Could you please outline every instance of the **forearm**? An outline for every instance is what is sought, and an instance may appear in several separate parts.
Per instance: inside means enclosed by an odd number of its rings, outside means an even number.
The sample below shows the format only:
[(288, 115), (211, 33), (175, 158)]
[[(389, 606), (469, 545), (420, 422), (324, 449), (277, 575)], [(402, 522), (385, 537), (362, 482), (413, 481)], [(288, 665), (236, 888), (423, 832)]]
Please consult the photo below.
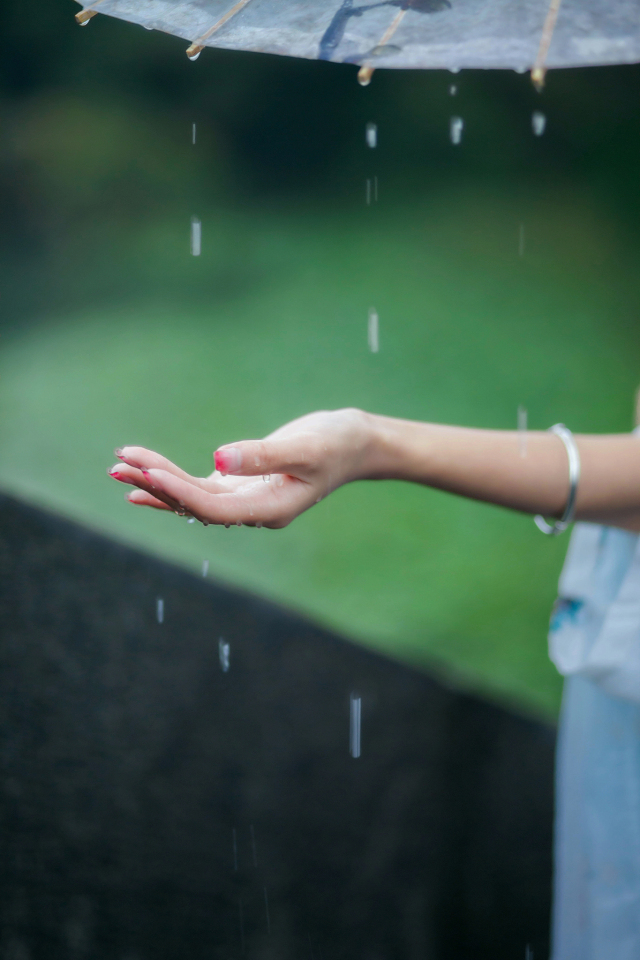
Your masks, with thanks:
[[(400, 420), (369, 414), (370, 445), (364, 471), (369, 478), (393, 478), (417, 482), (460, 495), (533, 514), (560, 517), (565, 507), (569, 490), (568, 460), (564, 445), (558, 437), (548, 432), (527, 432), (525, 450), (518, 432), (479, 430)], [(630, 434), (619, 435), (580, 435), (575, 437), (581, 460), (581, 477), (578, 489), (576, 518), (640, 530), (640, 439)]]

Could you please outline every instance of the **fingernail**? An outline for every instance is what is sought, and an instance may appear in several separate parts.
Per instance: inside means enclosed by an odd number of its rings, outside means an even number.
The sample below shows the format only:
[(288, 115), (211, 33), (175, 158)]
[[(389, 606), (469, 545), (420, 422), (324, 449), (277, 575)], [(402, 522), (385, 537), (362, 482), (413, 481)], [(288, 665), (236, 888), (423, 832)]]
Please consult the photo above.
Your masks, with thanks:
[(241, 468), (242, 462), (242, 453), (238, 448), (232, 447), (229, 447), (216, 451), (214, 457), (215, 466), (218, 471), (222, 473), (235, 473)]
[(125, 479), (119, 471), (117, 465), (107, 470), (108, 475), (115, 479), (125, 483)]
[(146, 480), (152, 488), (156, 489), (153, 479), (147, 470), (141, 469), (141, 472)]
[(124, 458), (123, 453), (123, 449), (121, 448), (116, 448), (114, 451), (115, 456), (121, 460), (125, 459)]

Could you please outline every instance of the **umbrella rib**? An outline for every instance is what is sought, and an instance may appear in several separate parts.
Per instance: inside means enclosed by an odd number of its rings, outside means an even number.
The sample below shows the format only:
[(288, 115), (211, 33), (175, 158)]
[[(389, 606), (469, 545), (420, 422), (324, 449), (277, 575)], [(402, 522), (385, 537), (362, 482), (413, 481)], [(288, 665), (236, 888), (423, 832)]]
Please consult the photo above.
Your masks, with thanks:
[(83, 10), (75, 15), (75, 19), (77, 23), (82, 24), (96, 15), (97, 11), (93, 9), (104, 1), (102, 0), (94, 0), (94, 2), (83, 8)]
[(544, 84), (546, 72), (546, 60), (553, 36), (562, 0), (551, 0), (543, 26), (539, 47), (535, 63), (531, 73), (532, 80), (537, 89), (541, 90)]
[[(404, 17), (408, 11), (408, 7), (399, 11), (385, 32), (376, 45), (378, 48), (388, 43), (395, 33)], [(361, 67), (358, 73), (358, 80), (362, 85), (366, 85), (370, 82), (374, 69), (365, 63)]]
[(239, 0), (236, 4), (221, 17), (204, 33), (196, 40), (192, 44), (187, 51), (187, 55), (191, 57), (200, 52), (204, 45), (204, 42), (215, 33), (223, 26), (234, 16), (242, 10), (252, 0)]

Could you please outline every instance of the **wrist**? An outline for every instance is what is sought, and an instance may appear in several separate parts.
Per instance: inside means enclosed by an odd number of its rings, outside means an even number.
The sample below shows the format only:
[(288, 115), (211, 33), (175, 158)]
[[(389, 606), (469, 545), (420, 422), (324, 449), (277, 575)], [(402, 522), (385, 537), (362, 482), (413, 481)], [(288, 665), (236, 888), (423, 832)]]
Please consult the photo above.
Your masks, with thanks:
[(395, 479), (428, 483), (433, 467), (434, 439), (434, 429), (433, 425), (372, 414), (367, 414), (367, 444), (362, 475), (362, 479)]

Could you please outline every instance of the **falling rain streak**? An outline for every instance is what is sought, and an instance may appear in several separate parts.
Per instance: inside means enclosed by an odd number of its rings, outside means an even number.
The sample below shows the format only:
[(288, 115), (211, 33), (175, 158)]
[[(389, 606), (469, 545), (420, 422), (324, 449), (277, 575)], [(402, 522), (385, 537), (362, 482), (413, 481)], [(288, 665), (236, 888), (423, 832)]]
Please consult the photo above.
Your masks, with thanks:
[(369, 205), (373, 202), (378, 202), (378, 180), (377, 176), (372, 179), (366, 179), (366, 204)]
[(256, 846), (254, 826), (250, 825), (251, 842), (253, 862), (254, 868), (258, 867)]
[(164, 600), (161, 598), (157, 598), (156, 605), (156, 615), (158, 623), (162, 624), (164, 620)]
[(366, 142), (368, 147), (373, 149), (377, 147), (377, 124), (369, 122), (366, 126)]
[(265, 887), (263, 888), (264, 892), (265, 907), (267, 926), (267, 931), (270, 936), (270, 932), (271, 934), (270, 916), (268, 899), (267, 888)]
[(527, 944), (525, 954), (525, 960), (534, 960), (534, 955), (533, 950), (530, 944)]
[(202, 565), (202, 577), (205, 578), (207, 577), (209, 568), (209, 560), (203, 560)]
[(449, 94), (450, 96), (454, 96), (458, 93), (457, 92), (458, 89), (456, 84), (452, 84), (449, 88)]
[(192, 145), (196, 145), (196, 131), (197, 133), (196, 127), (196, 123), (192, 123)]
[(464, 126), (464, 122), (462, 118), (454, 115), (450, 120), (450, 137), (452, 144), (457, 145), (461, 143), (463, 130)]
[(532, 129), (535, 136), (542, 136), (545, 130), (547, 121), (545, 114), (539, 111), (534, 111), (531, 119)]
[(244, 922), (242, 905), (242, 901), (240, 899), (238, 902), (239, 912), (240, 936), (241, 954), (244, 955), (245, 951), (244, 926)]
[(370, 308), (368, 316), (368, 344), (370, 352), (375, 353), (379, 352), (379, 319), (377, 311), (373, 308)]
[(527, 451), (526, 447), (527, 443), (527, 426), (528, 418), (527, 409), (519, 404), (517, 414), (517, 423), (519, 439), (519, 447), (521, 459), (522, 458), (526, 457)]
[(229, 669), (230, 665), (230, 644), (224, 641), (223, 637), (219, 637), (219, 658), (222, 671), (226, 673)]
[(200, 256), (201, 252), (201, 222), (197, 217), (193, 216), (191, 219), (191, 254), (194, 256)]
[(359, 758), (361, 754), (361, 698), (352, 693), (350, 699), (350, 755), (354, 758)]
[(237, 841), (237, 837), (236, 830), (234, 827), (232, 830), (233, 856), (234, 872), (238, 872), (238, 862)]

